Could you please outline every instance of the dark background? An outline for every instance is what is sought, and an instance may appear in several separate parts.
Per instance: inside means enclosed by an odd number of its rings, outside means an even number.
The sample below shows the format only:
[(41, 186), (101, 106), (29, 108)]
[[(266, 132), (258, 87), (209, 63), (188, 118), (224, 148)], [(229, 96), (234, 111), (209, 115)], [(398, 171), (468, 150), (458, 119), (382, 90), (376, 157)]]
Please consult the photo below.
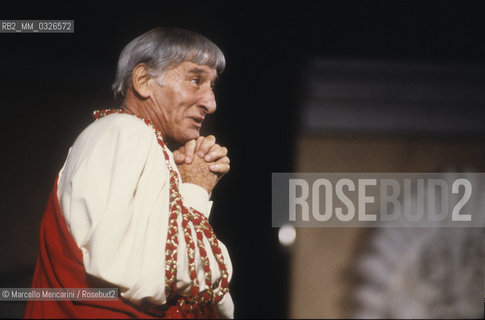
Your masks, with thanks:
[[(363, 58), (372, 60), (429, 61), (447, 63), (483, 63), (485, 59), (485, 2), (459, 2), (425, 1), (419, 2), (383, 1), (341, 2), (305, 1), (268, 4), (264, 3), (184, 2), (176, 3), (162, 1), (151, 3), (136, 1), (128, 5), (118, 4), (102, 8), (98, 3), (74, 5), (67, 1), (59, 3), (25, 4), (16, 8), (1, 8), (0, 19), (75, 19), (75, 34), (0, 34), (0, 91), (2, 151), (1, 252), (0, 287), (16, 287), (29, 286), (38, 247), (38, 229), (49, 191), (73, 141), (82, 129), (91, 122), (91, 110), (113, 106), (111, 87), (119, 53), (130, 40), (156, 26), (173, 26), (191, 29), (202, 33), (219, 45), (226, 55), (227, 67), (216, 86), (218, 110), (209, 120), (210, 133), (215, 134), (219, 143), (228, 147), (231, 160), (231, 172), (220, 183), (213, 193), (212, 223), (219, 237), (229, 249), (234, 267), (231, 290), (236, 306), (236, 317), (287, 317), (288, 269), (286, 252), (279, 246), (276, 229), (271, 228), (271, 173), (293, 171), (293, 149), (298, 128), (298, 109), (294, 100), (300, 90), (301, 66), (310, 58)], [(0, 317), (22, 317), (22, 303), (0, 303)]]

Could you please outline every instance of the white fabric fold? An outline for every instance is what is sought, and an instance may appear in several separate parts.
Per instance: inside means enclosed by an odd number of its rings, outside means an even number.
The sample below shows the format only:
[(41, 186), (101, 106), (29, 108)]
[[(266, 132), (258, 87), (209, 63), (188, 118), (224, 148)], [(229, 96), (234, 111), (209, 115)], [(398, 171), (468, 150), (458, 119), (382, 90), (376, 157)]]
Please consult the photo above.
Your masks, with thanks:
[(186, 206), (195, 208), (203, 214), (208, 219), (210, 215), (210, 210), (212, 206), (212, 201), (209, 201), (209, 195), (207, 191), (202, 187), (194, 184), (188, 183), (182, 183), (180, 186), (180, 192), (183, 198), (184, 202)]

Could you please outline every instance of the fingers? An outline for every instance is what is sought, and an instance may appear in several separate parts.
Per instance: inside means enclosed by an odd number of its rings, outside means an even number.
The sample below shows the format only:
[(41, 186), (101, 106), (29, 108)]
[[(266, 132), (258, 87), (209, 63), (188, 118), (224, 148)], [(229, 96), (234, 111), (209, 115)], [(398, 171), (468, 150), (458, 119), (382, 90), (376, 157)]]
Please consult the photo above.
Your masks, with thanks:
[(173, 152), (174, 160), (177, 165), (184, 163), (185, 159), (185, 147), (181, 146), (178, 150), (176, 150)]
[[(202, 143), (205, 139), (205, 137), (203, 136), (199, 136), (196, 142), (196, 150), (198, 151)], [(201, 153), (203, 152), (198, 152), (198, 156), (200, 157), (203, 157), (203, 155), (201, 156)]]
[(199, 139), (197, 139), (197, 155), (200, 157), (204, 157), (210, 150), (214, 145), (216, 140), (214, 136), (210, 135), (204, 138), (199, 137)]
[(217, 161), (217, 160), (227, 156), (228, 151), (226, 147), (223, 147), (217, 144), (216, 144), (214, 145), (213, 145), (209, 152), (204, 156), (205, 161), (210, 162)]
[(221, 176), (229, 172), (230, 168), (230, 159), (226, 156), (224, 156), (217, 161), (209, 165), (209, 170), (212, 172)]
[(185, 145), (185, 153), (184, 151), (185, 157), (185, 161), (188, 165), (189, 164), (191, 163), (194, 156), (195, 149), (196, 145), (196, 140), (189, 140)]
[[(176, 164), (179, 165), (185, 162), (188, 164), (192, 163), (195, 153), (202, 158), (207, 162), (214, 162), (224, 158), (225, 156), (227, 160), (222, 161), (221, 164), (225, 164), (228, 159), (227, 156), (228, 151), (226, 147), (223, 147), (215, 143), (216, 139), (213, 135), (210, 135), (206, 137), (201, 136), (196, 140), (189, 140), (185, 145), (181, 147), (173, 153)], [(220, 165), (222, 167), (216, 170), (222, 171), (227, 169), (225, 165)], [(219, 164), (214, 167), (219, 167)]]

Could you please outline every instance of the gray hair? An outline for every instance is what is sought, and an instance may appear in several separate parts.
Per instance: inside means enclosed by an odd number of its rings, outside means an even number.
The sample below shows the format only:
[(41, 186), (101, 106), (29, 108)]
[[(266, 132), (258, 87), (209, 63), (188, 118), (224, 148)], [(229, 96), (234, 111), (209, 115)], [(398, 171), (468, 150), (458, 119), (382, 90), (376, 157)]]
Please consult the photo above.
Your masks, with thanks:
[(157, 27), (139, 36), (126, 45), (122, 51), (119, 58), (117, 68), (116, 78), (112, 86), (115, 97), (119, 98), (124, 96), (131, 83), (132, 71), (137, 64), (143, 63), (147, 66), (150, 77), (156, 77), (160, 75), (169, 68), (180, 64), (185, 61), (189, 61), (201, 65), (207, 65), (216, 69), (218, 74), (222, 73), (225, 67), (225, 59), (221, 50), (211, 41), (205, 37), (195, 32), (177, 28), (173, 28)]

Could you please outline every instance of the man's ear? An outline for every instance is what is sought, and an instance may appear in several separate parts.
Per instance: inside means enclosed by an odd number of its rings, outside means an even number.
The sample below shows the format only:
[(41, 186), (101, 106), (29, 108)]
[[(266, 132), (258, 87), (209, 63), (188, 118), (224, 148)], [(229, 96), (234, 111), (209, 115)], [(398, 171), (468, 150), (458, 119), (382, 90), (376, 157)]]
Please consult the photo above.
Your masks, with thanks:
[(140, 96), (145, 99), (149, 97), (151, 93), (151, 89), (149, 85), (149, 80), (152, 78), (148, 72), (147, 67), (144, 63), (138, 63), (134, 68), (132, 72), (132, 85), (134, 92)]

